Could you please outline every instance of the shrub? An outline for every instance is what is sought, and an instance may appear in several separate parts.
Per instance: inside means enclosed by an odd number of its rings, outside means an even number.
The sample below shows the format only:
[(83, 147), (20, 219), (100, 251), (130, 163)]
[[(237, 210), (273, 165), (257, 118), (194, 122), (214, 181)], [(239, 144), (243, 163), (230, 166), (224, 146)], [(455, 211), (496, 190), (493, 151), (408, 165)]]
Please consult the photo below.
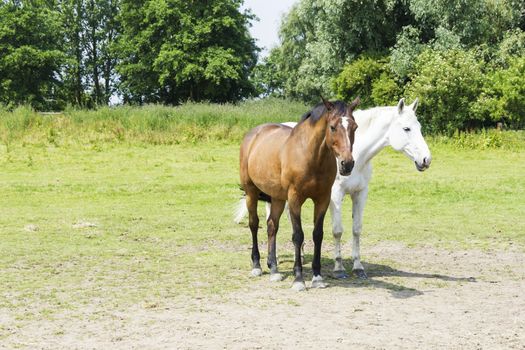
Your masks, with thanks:
[(333, 80), (333, 89), (338, 97), (344, 100), (349, 101), (359, 95), (361, 99), (360, 107), (364, 108), (378, 105), (391, 104), (397, 100), (401, 94), (402, 90), (397, 84), (389, 70), (387, 60), (383, 58), (375, 59), (368, 57), (362, 57), (343, 67), (342, 72)]
[(437, 51), (427, 49), (418, 56), (415, 65), (415, 72), (411, 75), (412, 80), (406, 90), (407, 95), (412, 98), (419, 97), (421, 101), (421, 115), (425, 116), (423, 125), (427, 132), (442, 132), (450, 134), (457, 130), (463, 130), (472, 129), (483, 125), (487, 121), (483, 119), (477, 119), (480, 115), (472, 112), (473, 105), (481, 94), (485, 78), (482, 71), (482, 63), (477, 60), (472, 52), (459, 50)]
[(525, 125), (525, 57), (518, 57), (508, 60), (509, 64), (508, 68), (496, 71), (491, 74), (487, 80), (483, 92), (473, 106), (473, 112), (482, 117), (495, 121), (503, 121), (509, 126), (513, 128), (523, 128)]
[(387, 72), (383, 72), (379, 78), (373, 81), (372, 85), (372, 89), (371, 98), (375, 106), (392, 105), (397, 104), (399, 100), (402, 96), (403, 92), (402, 88), (398, 86), (398, 85), (394, 78), (389, 74)]

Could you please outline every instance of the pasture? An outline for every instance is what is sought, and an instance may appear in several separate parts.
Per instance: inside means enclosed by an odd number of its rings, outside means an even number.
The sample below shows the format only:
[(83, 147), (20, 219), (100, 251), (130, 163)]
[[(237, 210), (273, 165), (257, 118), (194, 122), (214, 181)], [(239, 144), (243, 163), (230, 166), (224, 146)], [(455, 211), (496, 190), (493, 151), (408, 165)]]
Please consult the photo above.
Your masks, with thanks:
[[(48, 120), (28, 112), (23, 126), (3, 115), (0, 152), (0, 348), (288, 348), (295, 347), (366, 348), (522, 348), (525, 343), (525, 151), (523, 133), (468, 135), (456, 140), (428, 138), (434, 161), (428, 171), (420, 174), (404, 156), (385, 149), (374, 161), (374, 172), (365, 213), (361, 247), (362, 260), (370, 279), (329, 279), (333, 264), (330, 216), (326, 217), (321, 269), (329, 288), (298, 293), (291, 290), (293, 258), (290, 223), (284, 215), (277, 238), (280, 272), (286, 276), (282, 282), (271, 283), (265, 261), (267, 252), (265, 226), (259, 232), (264, 276), (251, 278), (250, 234), (246, 224), (234, 225), (231, 214), (241, 194), (238, 188), (238, 143), (243, 131), (263, 120), (296, 120), (304, 109), (298, 104), (282, 116), (277, 108), (261, 108), (260, 116), (243, 125), (241, 112), (231, 124), (214, 121), (212, 111), (200, 123), (171, 127), (145, 123), (127, 124), (119, 117), (82, 118), (80, 114)], [(306, 249), (305, 278), (310, 284), (312, 251), (312, 205), (303, 208)], [(350, 270), (351, 217), (348, 198), (343, 214), (345, 266)]]

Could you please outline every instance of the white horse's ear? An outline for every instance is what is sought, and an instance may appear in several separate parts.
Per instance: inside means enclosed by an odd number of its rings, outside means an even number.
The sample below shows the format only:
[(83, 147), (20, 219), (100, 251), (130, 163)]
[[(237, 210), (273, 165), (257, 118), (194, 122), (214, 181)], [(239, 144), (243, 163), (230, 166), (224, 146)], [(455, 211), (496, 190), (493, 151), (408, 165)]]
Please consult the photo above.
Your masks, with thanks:
[(411, 109), (415, 112), (417, 109), (419, 100), (418, 99), (417, 97), (411, 105), (410, 104)]
[(399, 101), (399, 102), (397, 106), (399, 115), (400, 114), (401, 114), (405, 105), (405, 101), (404, 98), (401, 98)]

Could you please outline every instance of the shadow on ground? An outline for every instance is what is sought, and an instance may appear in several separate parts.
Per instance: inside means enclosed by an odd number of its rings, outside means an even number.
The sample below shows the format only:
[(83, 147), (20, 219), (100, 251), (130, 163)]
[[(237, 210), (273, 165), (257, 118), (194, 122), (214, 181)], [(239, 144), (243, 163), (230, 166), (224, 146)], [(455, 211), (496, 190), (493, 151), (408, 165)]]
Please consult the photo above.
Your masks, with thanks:
[[(359, 279), (348, 269), (349, 277), (344, 279), (336, 279), (331, 274), (333, 267), (333, 259), (325, 258), (321, 259), (323, 277), (328, 281), (330, 287), (353, 288), (360, 288), (367, 287), (382, 288), (388, 290), (394, 298), (404, 299), (424, 294), (423, 291), (400, 284), (390, 282), (380, 279), (383, 277), (396, 277), (407, 278), (430, 279), (438, 280), (446, 282), (476, 282), (476, 279), (472, 277), (464, 277), (450, 276), (439, 274), (432, 274), (400, 270), (387, 265), (362, 262), (369, 279)], [(313, 256), (306, 253), (305, 258), (306, 262), (303, 267), (307, 277), (311, 274), (311, 263)], [(286, 254), (279, 257), (280, 262), (289, 262), (293, 263), (293, 255)], [(293, 271), (281, 271), (281, 272), (293, 279)], [(344, 262), (344, 266), (352, 266), (352, 262), (349, 260)]]

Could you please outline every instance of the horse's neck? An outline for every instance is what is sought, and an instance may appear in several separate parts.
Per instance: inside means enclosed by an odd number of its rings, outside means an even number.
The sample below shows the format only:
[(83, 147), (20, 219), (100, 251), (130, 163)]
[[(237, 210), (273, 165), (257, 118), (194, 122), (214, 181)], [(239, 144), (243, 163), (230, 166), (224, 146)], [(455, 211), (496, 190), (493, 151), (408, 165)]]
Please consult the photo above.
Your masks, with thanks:
[(389, 145), (389, 141), (387, 135), (389, 128), (394, 116), (394, 107), (378, 107), (370, 109), (354, 111), (353, 115), (358, 126), (355, 137), (355, 142), (353, 148), (353, 154), (356, 161), (355, 167), (358, 169), (364, 169), (375, 155), (376, 155), (384, 148)]
[(312, 166), (320, 166), (332, 152), (327, 145), (325, 140), (326, 134), (327, 121), (324, 117), (312, 124), (309, 120), (305, 120), (299, 128), (296, 137), (302, 137), (302, 143), (306, 149), (307, 152), (316, 156), (312, 158)]

